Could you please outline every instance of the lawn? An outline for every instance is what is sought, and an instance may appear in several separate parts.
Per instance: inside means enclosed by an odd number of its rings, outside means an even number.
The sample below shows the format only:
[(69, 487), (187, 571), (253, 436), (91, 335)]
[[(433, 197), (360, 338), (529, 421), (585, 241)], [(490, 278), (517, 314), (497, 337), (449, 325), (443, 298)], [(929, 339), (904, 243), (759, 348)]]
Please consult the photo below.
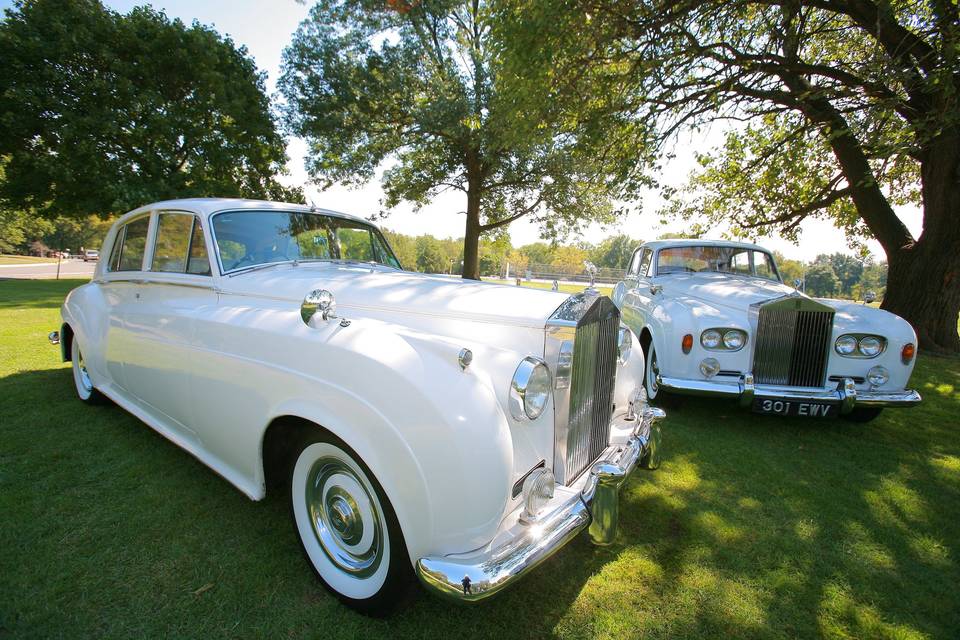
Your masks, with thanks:
[(658, 472), (636, 474), (623, 491), (622, 527), (615, 545), (598, 549), (582, 536), (515, 588), (477, 606), (458, 606), (421, 594), (391, 620), (368, 620), (344, 608), (315, 582), (292, 533), (283, 495), (254, 504), (205, 467), (115, 406), (87, 407), (75, 399), (69, 371), (45, 337), (58, 323), (57, 308), (66, 292), (81, 281), (0, 281), (0, 638), (110, 637), (421, 638), (495, 637), (706, 638), (960, 638), (960, 360), (921, 356), (913, 382), (926, 399), (918, 409), (886, 412), (872, 424), (756, 417), (722, 401), (690, 401), (670, 411), (664, 435), (666, 461)]
[(12, 265), (38, 263), (54, 263), (58, 260), (55, 258), (41, 258), (32, 256), (10, 255), (0, 255), (0, 265)]
[[(587, 287), (587, 283), (581, 284), (558, 284), (559, 291), (566, 293), (577, 293), (581, 292)], [(552, 289), (552, 283), (548, 282), (521, 280), (521, 286), (542, 289)], [(603, 295), (611, 295), (614, 286), (599, 284), (595, 288)], [(484, 278), (484, 281), (502, 284), (515, 285), (515, 280), (510, 281), (506, 280), (490, 278)]]

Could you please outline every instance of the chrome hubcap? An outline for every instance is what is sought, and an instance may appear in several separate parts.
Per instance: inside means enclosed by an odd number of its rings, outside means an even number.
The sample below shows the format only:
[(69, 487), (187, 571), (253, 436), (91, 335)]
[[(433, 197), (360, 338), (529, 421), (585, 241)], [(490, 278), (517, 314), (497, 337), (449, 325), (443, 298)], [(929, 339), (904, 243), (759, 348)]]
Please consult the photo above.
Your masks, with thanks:
[(657, 377), (659, 373), (659, 369), (656, 356), (656, 352), (652, 350), (651, 354), (650, 369), (651, 373), (649, 382), (650, 384), (650, 388), (655, 394), (658, 390)]
[(375, 501), (361, 479), (352, 468), (339, 459), (327, 457), (315, 461), (307, 476), (305, 496), (306, 506), (314, 534), (325, 555), (340, 569), (358, 578), (368, 577), (377, 570), (384, 553), (381, 520)]
[(82, 353), (78, 351), (78, 360), (77, 364), (79, 377), (79, 382), (86, 391), (91, 391), (93, 388), (92, 382), (89, 376)]

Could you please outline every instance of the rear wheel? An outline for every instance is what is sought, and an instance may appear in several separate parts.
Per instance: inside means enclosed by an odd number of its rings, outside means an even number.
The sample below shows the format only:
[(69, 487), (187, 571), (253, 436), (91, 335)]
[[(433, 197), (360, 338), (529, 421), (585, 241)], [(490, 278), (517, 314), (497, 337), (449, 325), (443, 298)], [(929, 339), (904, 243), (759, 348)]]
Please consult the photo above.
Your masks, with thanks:
[(75, 336), (71, 341), (71, 356), (73, 377), (77, 394), (82, 401), (88, 404), (101, 404), (105, 401), (105, 397), (95, 388), (90, 377), (79, 343)]
[(883, 410), (883, 408), (867, 407), (856, 407), (848, 414), (840, 416), (846, 420), (857, 423), (867, 423), (877, 418)]
[(300, 444), (290, 475), (290, 491), (293, 520), (304, 552), (321, 582), (345, 604), (368, 615), (384, 615), (390, 612), (404, 599), (412, 584), (412, 570), (401, 531), (392, 507), (370, 471), (343, 442), (332, 436), (317, 432), (308, 434)]

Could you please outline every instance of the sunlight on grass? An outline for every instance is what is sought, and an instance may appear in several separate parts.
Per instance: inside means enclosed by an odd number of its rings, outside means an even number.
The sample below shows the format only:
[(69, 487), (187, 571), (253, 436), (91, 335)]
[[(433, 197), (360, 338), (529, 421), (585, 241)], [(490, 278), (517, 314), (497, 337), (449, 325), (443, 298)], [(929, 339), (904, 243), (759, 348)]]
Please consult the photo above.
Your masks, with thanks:
[(828, 638), (881, 638), (895, 640), (921, 640), (930, 637), (905, 624), (898, 624), (885, 621), (879, 610), (869, 604), (857, 601), (851, 594), (848, 587), (831, 582), (825, 586), (821, 603), (819, 618), (821, 633)]
[(813, 521), (809, 519), (804, 519), (796, 522), (794, 527), (794, 531), (799, 539), (808, 542), (814, 540), (818, 534), (820, 530), (819, 526)]
[(919, 561), (930, 565), (945, 566), (952, 564), (948, 548), (942, 541), (927, 535), (918, 535), (911, 538), (909, 543), (910, 547), (917, 556)]
[(927, 522), (928, 518), (926, 501), (915, 491), (908, 486), (901, 476), (905, 474), (905, 470), (901, 467), (895, 475), (882, 477), (878, 489), (864, 491), (864, 497), (873, 516), (880, 522), (905, 528), (909, 528), (919, 523)]
[(891, 551), (874, 539), (871, 532), (861, 522), (851, 522), (846, 525), (846, 537), (841, 546), (842, 551), (849, 555), (863, 568), (877, 570), (895, 570), (898, 566)]
[(743, 537), (744, 533), (742, 528), (732, 525), (718, 514), (713, 512), (705, 512), (699, 514), (693, 518), (693, 522), (702, 532), (723, 543), (735, 543)]

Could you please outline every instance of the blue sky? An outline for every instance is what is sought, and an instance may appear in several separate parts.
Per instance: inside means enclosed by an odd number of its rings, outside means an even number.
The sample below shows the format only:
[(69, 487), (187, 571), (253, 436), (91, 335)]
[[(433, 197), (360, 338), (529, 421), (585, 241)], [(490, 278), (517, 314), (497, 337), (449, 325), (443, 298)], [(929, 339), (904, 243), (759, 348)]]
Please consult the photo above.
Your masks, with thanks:
[[(231, 36), (236, 43), (245, 46), (260, 68), (268, 73), (268, 90), (274, 92), (283, 50), (300, 22), (307, 16), (310, 6), (290, 0), (158, 0), (147, 2), (131, 0), (106, 0), (105, 5), (125, 13), (136, 5), (148, 4), (188, 23), (197, 20)], [(442, 237), (463, 235), (464, 217), (460, 213), (465, 207), (464, 197), (458, 193), (446, 193), (417, 213), (407, 206), (399, 207), (382, 225), (412, 235), (427, 233)], [(290, 175), (287, 182), (306, 186), (308, 197), (319, 206), (365, 215), (379, 210), (378, 202), (383, 193), (375, 182), (359, 190), (350, 190), (336, 186), (322, 193), (310, 184), (302, 163), (307, 144), (295, 138), (288, 145)], [(810, 260), (820, 253), (849, 252), (843, 233), (826, 222), (808, 221), (802, 226), (803, 232), (799, 246), (771, 237), (759, 239), (759, 243), (792, 258)], [(662, 226), (656, 213), (660, 201), (652, 194), (644, 200), (642, 211), (628, 216), (611, 228), (591, 227), (583, 237), (587, 241), (596, 242), (613, 233), (627, 233), (635, 238), (652, 239), (663, 233), (682, 231), (686, 225), (682, 222), (672, 222)], [(711, 133), (691, 136), (678, 142), (675, 159), (665, 164), (660, 180), (670, 184), (681, 184), (693, 166), (692, 153), (720, 142), (722, 130), (716, 129)], [(510, 233), (515, 247), (538, 240), (538, 227), (521, 220), (510, 225)], [(919, 233), (920, 216), (918, 210), (910, 209), (900, 213), (914, 234)], [(870, 247), (875, 256), (882, 258), (883, 253), (878, 244), (871, 241)], [(0, 0), (0, 8), (10, 8), (12, 0)], [(718, 237), (722, 229), (713, 234)]]

